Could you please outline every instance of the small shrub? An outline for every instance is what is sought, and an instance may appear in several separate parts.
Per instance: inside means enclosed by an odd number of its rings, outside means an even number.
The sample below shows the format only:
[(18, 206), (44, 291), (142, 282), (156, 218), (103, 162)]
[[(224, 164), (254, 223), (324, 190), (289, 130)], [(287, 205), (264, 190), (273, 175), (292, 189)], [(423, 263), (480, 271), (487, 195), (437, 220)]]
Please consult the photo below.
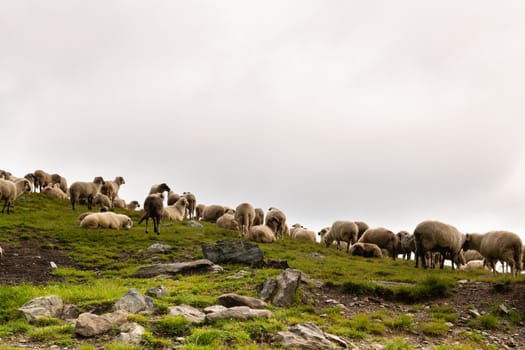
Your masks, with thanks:
[(400, 338), (394, 338), (386, 343), (385, 346), (385, 350), (411, 350), (414, 348), (411, 344)]
[(442, 321), (432, 321), (430, 322), (426, 322), (419, 324), (419, 331), (427, 335), (434, 336), (441, 336), (445, 334), (448, 330), (450, 328)]
[(477, 320), (479, 321), (480, 326), (484, 328), (485, 329), (494, 329), (498, 328), (499, 322), (497, 317), (493, 315), (489, 314), (488, 314), (480, 316)]
[(391, 329), (401, 331), (412, 331), (414, 327), (413, 321), (413, 317), (409, 315), (405, 314), (398, 316), (398, 318), (385, 320), (384, 322), (385, 326), (386, 326)]
[(119, 343), (111, 343), (107, 345), (105, 349), (108, 350), (141, 350), (141, 347), (127, 344)]
[(185, 336), (190, 333), (190, 322), (182, 316), (166, 316), (159, 320), (152, 322), (152, 329), (155, 334), (166, 337), (174, 337)]

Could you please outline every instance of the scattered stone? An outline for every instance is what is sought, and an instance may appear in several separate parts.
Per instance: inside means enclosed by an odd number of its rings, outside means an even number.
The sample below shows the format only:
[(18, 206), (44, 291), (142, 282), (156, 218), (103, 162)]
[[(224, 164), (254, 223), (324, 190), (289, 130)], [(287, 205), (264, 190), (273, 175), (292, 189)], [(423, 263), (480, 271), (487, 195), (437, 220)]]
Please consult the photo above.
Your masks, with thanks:
[(239, 295), (234, 293), (229, 293), (218, 296), (218, 299), (221, 305), (223, 305), (226, 307), (243, 306), (247, 306), (253, 309), (262, 309), (266, 308), (267, 304), (263, 301), (259, 299), (251, 297)]
[(254, 266), (259, 266), (263, 265), (264, 253), (259, 247), (259, 246), (253, 243), (240, 240), (221, 240), (216, 242), (216, 244), (210, 243), (204, 243), (201, 245), (204, 257), (217, 264), (220, 263), (239, 263)]
[(135, 272), (134, 276), (141, 278), (149, 278), (162, 275), (173, 275), (192, 272), (200, 272), (204, 271), (208, 272), (212, 269), (213, 263), (212, 261), (205, 259), (201, 259), (193, 261), (186, 262), (163, 264), (158, 264), (144, 267), (140, 268)]
[(79, 308), (75, 305), (69, 304), (64, 304), (63, 310), (60, 318), (66, 320), (76, 319), (79, 316), (80, 312)]
[(200, 223), (197, 222), (193, 220), (192, 220), (185, 222), (185, 225), (195, 228), (203, 228), (204, 226)]
[(169, 314), (173, 316), (177, 316), (181, 315), (187, 320), (193, 323), (201, 323), (205, 321), (205, 314), (197, 309), (188, 305), (181, 305), (169, 307)]
[(52, 269), (56, 269), (57, 267), (56, 263), (52, 261), (51, 260), (50, 265)]
[(308, 285), (312, 285), (318, 288), (321, 288), (324, 284), (323, 282), (313, 279), (306, 275), (307, 274), (302, 273), (301, 276), (301, 282), (305, 283)]
[(264, 283), (258, 292), (259, 297), (263, 300), (265, 301), (269, 300), (272, 296), (277, 287), (277, 280), (275, 279), (270, 279), (264, 282)]
[(210, 313), (206, 315), (206, 320), (213, 322), (219, 320), (224, 319), (247, 320), (255, 318), (268, 318), (273, 317), (273, 313), (268, 310), (252, 309), (246, 306), (235, 306), (237, 307), (228, 308), (224, 310)]
[(127, 312), (120, 310), (110, 314), (108, 314), (101, 316), (90, 313), (84, 313), (80, 314), (75, 324), (75, 333), (82, 336), (87, 337), (91, 337), (103, 334), (113, 329), (113, 327), (117, 327), (127, 322)]
[(51, 295), (49, 296), (39, 297), (31, 300), (22, 305), (18, 310), (23, 313), (26, 318), (29, 322), (33, 322), (41, 318), (60, 318), (62, 314), (64, 306), (63, 300), (59, 296), (55, 295)]
[(161, 285), (148, 289), (145, 294), (146, 295), (150, 297), (160, 298), (168, 295), (168, 291), (167, 288)]
[(162, 253), (166, 253), (173, 249), (172, 248), (170, 245), (159, 243), (161, 242), (158, 242), (151, 245), (151, 246), (146, 249), (146, 252), (150, 254)]
[(204, 313), (207, 314), (214, 312), (222, 311), (227, 309), (225, 306), (221, 305), (213, 305), (208, 307), (207, 307), (204, 309), (203, 310)]
[(283, 307), (287, 307), (291, 305), (294, 296), (296, 291), (299, 286), (301, 279), (301, 271), (293, 269), (287, 269), (278, 276), (277, 281), (277, 287), (275, 293), (272, 298), (272, 303), (277, 306)]
[(481, 315), (477, 309), (470, 309), (469, 311), (468, 309), (468, 314), (476, 318), (480, 317)]
[(153, 301), (149, 296), (145, 296), (141, 294), (135, 289), (131, 288), (128, 293), (118, 300), (115, 304), (115, 310), (123, 310), (135, 314), (140, 312), (147, 313), (154, 313), (155, 309)]
[(507, 315), (509, 314), (509, 310), (508, 309), (504, 304), (500, 304), (498, 308), (499, 313), (503, 315)]
[[(315, 324), (309, 322), (292, 326), (288, 330), (280, 332), (272, 338), (272, 342), (277, 343), (283, 348), (295, 348), (307, 350), (347, 348), (348, 344), (342, 339), (334, 335), (330, 335), (328, 336), (318, 328)], [(337, 341), (337, 345), (332, 342), (331, 340)]]
[(219, 265), (214, 264), (214, 265), (211, 266), (210, 271), (212, 273), (223, 273), (224, 271), (224, 269)]
[(121, 332), (117, 338), (117, 341), (127, 344), (141, 344), (145, 331), (144, 327), (134, 322), (130, 322), (132, 323), (127, 323), (123, 324), (120, 328)]

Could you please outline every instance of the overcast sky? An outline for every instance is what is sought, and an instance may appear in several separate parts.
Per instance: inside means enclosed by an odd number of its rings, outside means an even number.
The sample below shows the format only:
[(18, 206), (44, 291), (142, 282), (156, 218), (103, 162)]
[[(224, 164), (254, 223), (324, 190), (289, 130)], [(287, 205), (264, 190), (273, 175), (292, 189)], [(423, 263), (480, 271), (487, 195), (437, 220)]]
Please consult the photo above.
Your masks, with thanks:
[(194, 192), (198, 202), (232, 206), (246, 201), (265, 209), (273, 205), (286, 212), (289, 224), (300, 223), (316, 231), (336, 220), (365, 220), (370, 226), (412, 231), (424, 219), (437, 219), (454, 225), (463, 232), (484, 232), (495, 229), (509, 229), (525, 237), (525, 3), (521, 1), (197, 1), (28, 1), (8, 0), (0, 2), (0, 111), (2, 148), (0, 167), (20, 177), (37, 169), (64, 175), (69, 182), (90, 181), (96, 176), (126, 178), (119, 197), (142, 202), (153, 183), (166, 182), (177, 193)]

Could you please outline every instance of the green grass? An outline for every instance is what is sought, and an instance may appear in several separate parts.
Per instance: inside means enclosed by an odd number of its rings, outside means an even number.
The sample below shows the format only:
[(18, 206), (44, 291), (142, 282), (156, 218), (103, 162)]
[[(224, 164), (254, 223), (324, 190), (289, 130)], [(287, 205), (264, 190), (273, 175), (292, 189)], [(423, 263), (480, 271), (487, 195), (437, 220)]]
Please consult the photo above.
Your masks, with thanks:
[[(160, 349), (176, 347), (183, 349), (270, 349), (270, 339), (278, 332), (298, 323), (312, 322), (325, 331), (354, 340), (374, 338), (383, 343), (386, 349), (413, 349), (412, 345), (403, 340), (402, 334), (418, 331), (431, 336), (441, 336), (449, 330), (446, 322), (456, 323), (458, 315), (448, 307), (433, 307), (428, 311), (429, 321), (417, 324), (409, 313), (392, 317), (388, 310), (369, 314), (358, 314), (351, 318), (344, 316), (342, 308), (331, 305), (313, 305), (318, 289), (303, 286), (289, 308), (268, 307), (274, 314), (274, 318), (245, 321), (222, 321), (211, 324), (190, 324), (184, 318), (166, 315), (169, 306), (185, 304), (200, 308), (216, 304), (219, 294), (231, 292), (256, 297), (256, 287), (268, 279), (276, 277), (282, 270), (271, 268), (252, 268), (236, 264), (222, 264), (225, 273), (182, 275), (144, 279), (135, 278), (134, 273), (140, 267), (160, 262), (167, 263), (185, 261), (202, 258), (201, 243), (238, 238), (237, 232), (220, 229), (215, 224), (203, 223), (203, 228), (193, 228), (178, 222), (171, 222), (169, 226), (161, 226), (161, 235), (144, 234), (144, 224), (136, 225), (129, 231), (80, 229), (77, 216), (85, 211), (85, 205), (72, 212), (69, 202), (50, 198), (40, 194), (30, 194), (19, 199), (12, 214), (0, 216), (0, 244), (6, 252), (36, 240), (43, 251), (63, 254), (71, 260), (71, 266), (60, 266), (51, 273), (57, 280), (44, 286), (27, 284), (0, 286), (0, 339), (21, 336), (41, 344), (55, 344), (85, 350), (95, 349), (91, 344), (78, 344), (71, 325), (66, 325), (55, 319), (45, 319), (30, 325), (18, 312), (19, 306), (36, 297), (55, 294), (69, 304), (75, 304), (82, 311), (110, 312), (115, 302), (134, 287), (143, 294), (148, 289), (162, 284), (170, 291), (167, 296), (153, 300), (159, 312), (154, 315), (130, 315), (130, 321), (138, 322), (147, 329), (143, 343), (138, 346), (109, 342), (103, 346), (109, 350)], [(523, 282), (525, 278), (511, 279), (507, 276), (493, 277), (490, 272), (453, 272), (449, 268), (432, 270), (414, 269), (414, 261), (349, 257), (346, 253), (314, 243), (295, 241), (287, 238), (274, 244), (259, 244), (267, 259), (286, 260), (290, 267), (298, 269), (329, 287), (349, 294), (374, 296), (410, 304), (410, 312), (421, 312), (426, 302), (447, 296), (460, 278), (504, 283)], [(474, 329), (490, 329), (501, 322), (494, 314), (477, 320)], [(146, 249), (155, 242), (171, 245), (173, 249), (167, 254), (147, 254)], [(511, 309), (508, 320), (516, 326), (523, 320), (523, 315)], [(227, 279), (241, 269), (248, 270), (250, 275), (240, 279)], [(131, 216), (135, 224), (142, 213), (115, 210)], [(175, 345), (175, 338), (183, 336), (185, 342)], [(323, 255), (322, 259), (310, 258), (313, 253)]]

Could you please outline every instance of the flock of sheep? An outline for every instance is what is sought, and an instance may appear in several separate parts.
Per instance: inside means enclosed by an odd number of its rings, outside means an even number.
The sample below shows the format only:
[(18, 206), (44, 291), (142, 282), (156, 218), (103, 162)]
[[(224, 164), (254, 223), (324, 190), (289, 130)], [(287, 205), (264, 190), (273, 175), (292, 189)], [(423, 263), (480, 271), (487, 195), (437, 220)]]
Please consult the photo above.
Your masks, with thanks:
[[(520, 237), (515, 233), (507, 231), (493, 231), (482, 234), (464, 234), (451, 225), (437, 221), (424, 221), (417, 225), (412, 235), (406, 231), (395, 233), (383, 227), (371, 228), (363, 221), (335, 221), (330, 227), (326, 227), (317, 233), (298, 224), (288, 226), (285, 213), (274, 207), (269, 208), (267, 212), (248, 203), (241, 203), (235, 209), (216, 204), (212, 205), (197, 204), (195, 195), (189, 192), (178, 194), (172, 191), (166, 183), (153, 185), (143, 203), (143, 214), (138, 223), (145, 221), (145, 232), (148, 233), (149, 218), (152, 220), (154, 233), (160, 234), (160, 220), (182, 221), (186, 219), (199, 220), (214, 223), (223, 228), (238, 231), (241, 238), (263, 243), (272, 243), (286, 236), (293, 238), (315, 242), (318, 235), (322, 244), (345, 250), (348, 254), (376, 258), (388, 256), (394, 259), (401, 254), (408, 260), (414, 252), (416, 268), (421, 260), (423, 268), (439, 266), (443, 268), (445, 260), (450, 260), (453, 270), (456, 265), (463, 269), (476, 269), (489, 268), (496, 274), (496, 264), (499, 262), (510, 269), (511, 276), (518, 276), (522, 268), (524, 247)], [(122, 176), (117, 176), (113, 181), (106, 181), (99, 175), (90, 182), (74, 182), (68, 187), (66, 179), (58, 174), (50, 174), (40, 169), (21, 178), (15, 177), (6, 171), (0, 169), (0, 201), (4, 201), (2, 212), (10, 213), (11, 202), (24, 193), (37, 191), (56, 198), (69, 199), (73, 210), (77, 204), (86, 204), (89, 210), (98, 205), (100, 212), (86, 212), (79, 216), (80, 227), (87, 228), (131, 229), (133, 222), (129, 216), (107, 210), (113, 208), (120, 208), (128, 210), (135, 210), (141, 206), (137, 201), (126, 202), (118, 196), (119, 188), (126, 182)]]

